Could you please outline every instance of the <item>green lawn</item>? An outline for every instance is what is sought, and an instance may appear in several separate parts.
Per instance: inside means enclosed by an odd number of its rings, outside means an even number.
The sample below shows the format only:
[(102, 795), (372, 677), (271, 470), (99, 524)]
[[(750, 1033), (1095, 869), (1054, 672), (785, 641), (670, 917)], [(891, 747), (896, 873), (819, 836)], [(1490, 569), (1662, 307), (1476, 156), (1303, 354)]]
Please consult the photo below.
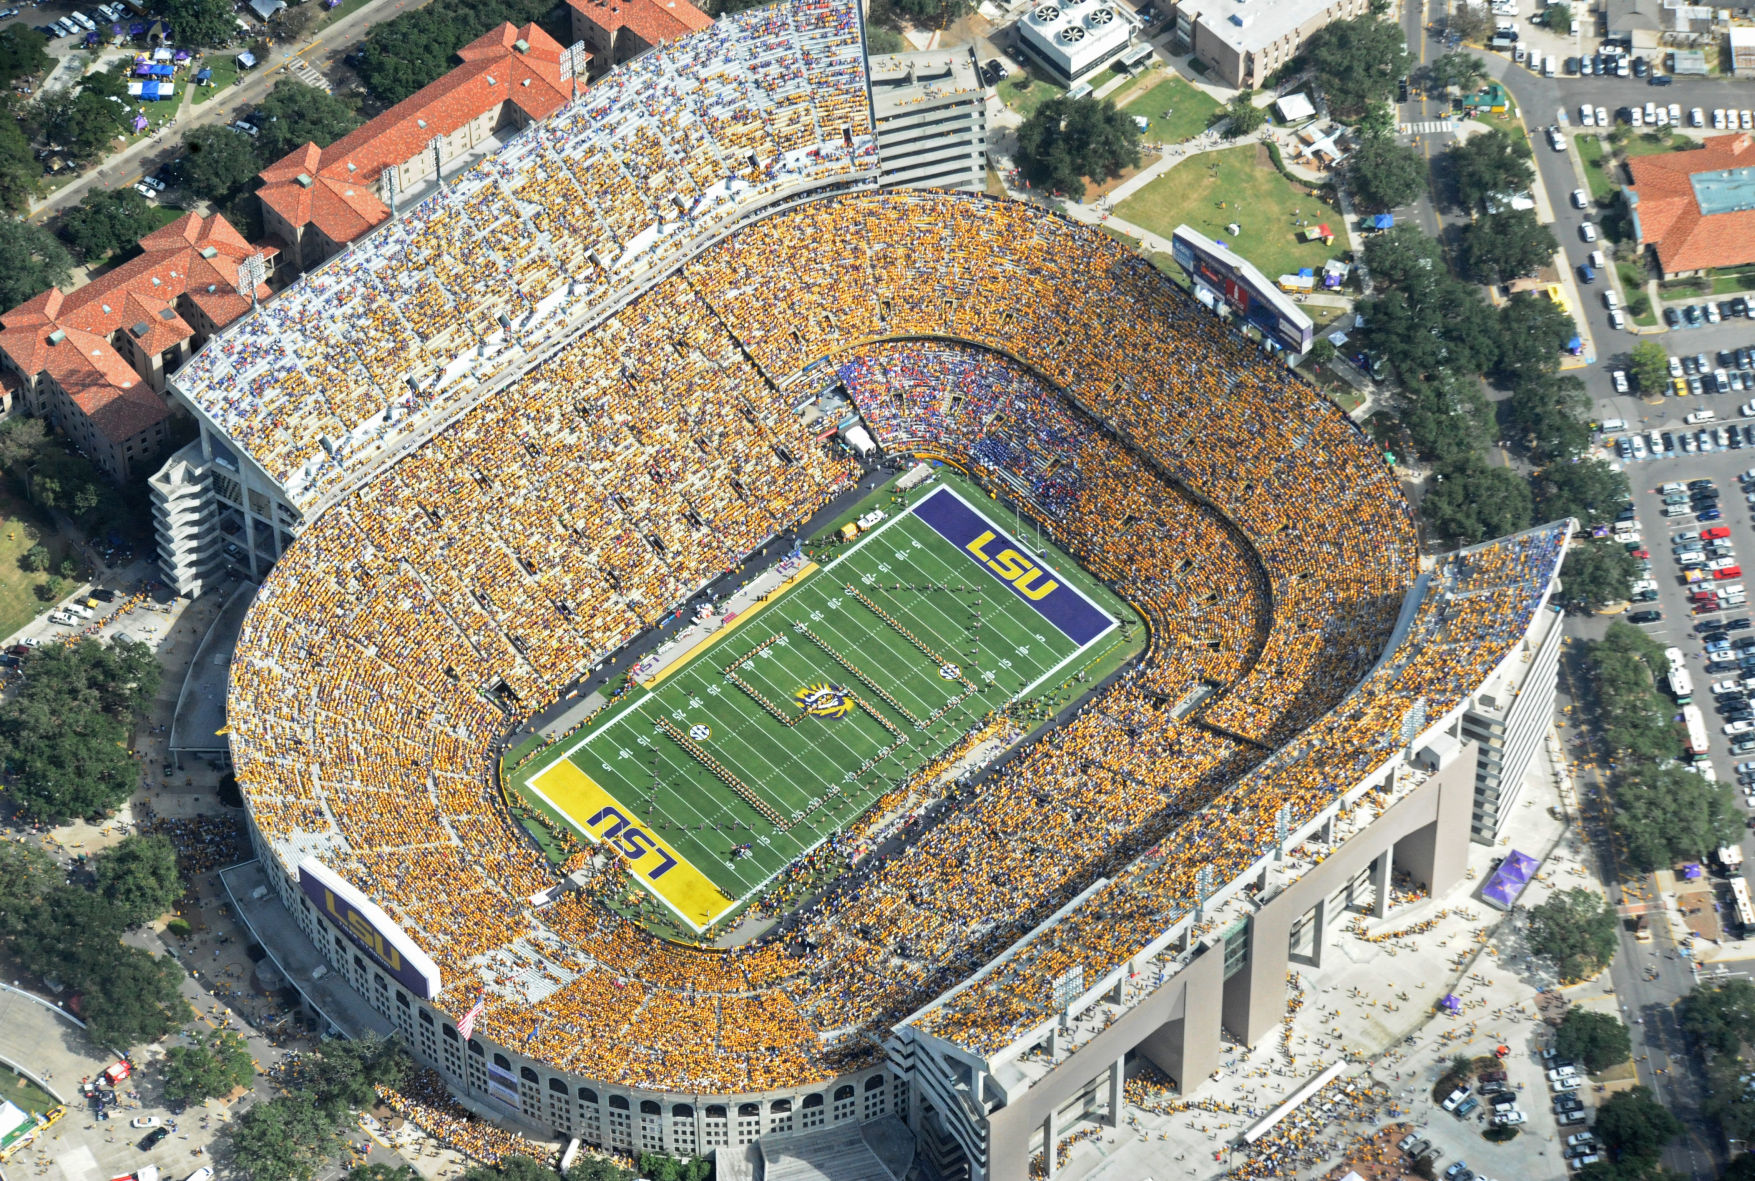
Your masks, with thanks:
[(1529, 141), (1527, 131), (1518, 115), (1517, 108), (1513, 105), (1499, 113), (1488, 112), (1478, 117), (1484, 122), (1503, 131), (1514, 140), (1523, 143), (1528, 147)]
[(1664, 153), (1669, 151), (1690, 149), (1698, 147), (1698, 142), (1688, 136), (1659, 129), (1655, 131), (1644, 131), (1630, 137), (1620, 150), (1622, 155), (1630, 158)]
[(34, 507), (14, 496), (10, 489), (0, 489), (0, 638), (12, 634), (50, 606), (36, 597), (36, 588), (47, 581), (49, 574), (26, 572), (20, 565), (21, 558), (34, 545), (41, 543), (51, 552), (51, 567), (58, 566), (67, 553), (67, 545), (52, 528), (43, 524)]
[[(511, 778), (526, 800), (590, 838), (615, 839), (630, 855), (634, 879), (693, 918), (718, 918), (760, 893), (776, 874), (863, 814), (881, 797), (1009, 703), (1027, 719), (1047, 717), (1139, 650), (1145, 639), (1134, 615), (1109, 591), (1006, 515), (974, 485), (943, 475), (913, 497), (912, 510), (886, 503), (891, 519), (852, 547), (828, 549), (823, 566), (781, 596), (745, 613), (744, 620), (649, 688), (635, 687), (594, 723), (539, 755)], [(1016, 553), (990, 534), (1001, 531), (1042, 557), (1031, 589), (1059, 596), (1038, 609), (914, 511), (954, 490), (982, 521), (968, 536), (998, 554)], [(1051, 603), (1075, 603), (1081, 594), (1121, 626), (1096, 619), (1087, 638), (1066, 634), (1043, 613)], [(801, 694), (832, 685), (840, 707), (824, 716), (807, 712)], [(694, 872), (734, 905), (687, 893)], [(617, 836), (622, 824), (634, 824), (635, 837)], [(679, 868), (660, 843), (688, 864)]]
[(55, 1098), (23, 1076), (10, 1071), (0, 1071), (0, 1098), (9, 1101), (22, 1110), (44, 1115), (60, 1104)]
[(1028, 118), (1042, 103), (1065, 94), (1065, 89), (1027, 73), (1009, 75), (1001, 81), (997, 89), (1002, 101), (1021, 116)]
[(1607, 204), (1614, 200), (1618, 187), (1611, 172), (1617, 167), (1612, 156), (1606, 152), (1602, 140), (1595, 134), (1582, 134), (1575, 139), (1584, 165), (1590, 192), (1594, 201), (1599, 204)]
[[(1243, 231), (1233, 242), (1234, 247), (1270, 279), (1306, 267), (1318, 268), (1347, 249), (1343, 219), (1334, 207), (1294, 186), (1271, 167), (1264, 148), (1253, 144), (1198, 156), (1176, 166), (1116, 207), (1118, 216), (1168, 239), (1178, 224), (1187, 224), (1210, 237), (1233, 241), (1226, 223), (1237, 222)], [(1327, 222), (1337, 235), (1333, 246), (1295, 240), (1295, 219), (1315, 224)]]
[(1755, 271), (1731, 271), (1727, 272), (1713, 271), (1711, 278), (1711, 294), (1716, 295), (1736, 294), (1755, 290)]
[(1171, 75), (1121, 108), (1130, 115), (1147, 117), (1150, 121), (1142, 136), (1146, 142), (1180, 143), (1191, 139), (1207, 128), (1214, 113), (1221, 109), (1221, 104), (1179, 76)]
[(199, 67), (212, 69), (211, 86), (195, 86), (191, 82), (194, 92), (194, 102), (198, 105), (204, 103), (228, 90), (233, 85), (238, 73), (235, 59), (228, 55), (215, 54), (204, 58)]

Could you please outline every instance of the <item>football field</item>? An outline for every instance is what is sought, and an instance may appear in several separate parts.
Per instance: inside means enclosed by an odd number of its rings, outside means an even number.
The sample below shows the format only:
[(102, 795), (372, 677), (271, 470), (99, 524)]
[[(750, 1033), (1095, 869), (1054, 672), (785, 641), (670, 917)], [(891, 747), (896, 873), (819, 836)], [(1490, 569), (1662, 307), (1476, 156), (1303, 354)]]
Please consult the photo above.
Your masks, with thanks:
[(1127, 642), (1117, 624), (1129, 612), (1115, 597), (1057, 553), (1035, 553), (952, 486), (937, 483), (821, 567), (808, 566), (788, 589), (747, 610), (583, 730), (529, 764), (518, 785), (587, 839), (618, 848), (634, 877), (696, 931), (758, 894), (777, 873), (866, 811), (877, 798), (952, 746), (992, 711), (1058, 684)]

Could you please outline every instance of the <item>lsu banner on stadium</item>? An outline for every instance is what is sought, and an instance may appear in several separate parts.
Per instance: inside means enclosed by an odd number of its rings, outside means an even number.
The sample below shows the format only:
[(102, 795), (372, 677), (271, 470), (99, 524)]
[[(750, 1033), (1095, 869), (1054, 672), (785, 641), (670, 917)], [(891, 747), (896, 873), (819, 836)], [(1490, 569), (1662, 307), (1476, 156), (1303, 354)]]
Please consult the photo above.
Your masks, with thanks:
[(1052, 625), (1080, 646), (1088, 645), (1113, 626), (1115, 621), (1078, 591), (1059, 578), (950, 489), (941, 487), (913, 507), (914, 514), (967, 554), (1018, 597), (1028, 603)]
[(334, 924), (383, 967), (385, 971), (416, 996), (429, 1000), (441, 993), (440, 971), (430, 957), (375, 903), (316, 858), (307, 856), (297, 866), (299, 885), (328, 921)]

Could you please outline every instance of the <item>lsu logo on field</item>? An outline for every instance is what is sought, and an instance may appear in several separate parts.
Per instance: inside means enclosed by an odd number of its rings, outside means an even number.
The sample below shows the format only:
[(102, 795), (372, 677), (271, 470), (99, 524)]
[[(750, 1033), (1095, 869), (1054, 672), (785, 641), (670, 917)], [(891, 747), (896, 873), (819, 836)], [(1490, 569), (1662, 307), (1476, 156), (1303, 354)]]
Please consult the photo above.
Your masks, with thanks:
[(1051, 579), (1038, 586), (1032, 586), (1043, 571), (1026, 557), (1010, 547), (1002, 548), (992, 557), (983, 550), (998, 538), (992, 530), (985, 530), (964, 547), (1000, 577), (1011, 584), (1024, 596), (1033, 601), (1040, 601), (1059, 587), (1059, 583)]
[(840, 687), (832, 684), (820, 683), (801, 688), (794, 696), (794, 701), (807, 715), (831, 718), (845, 717), (853, 708), (852, 697)]

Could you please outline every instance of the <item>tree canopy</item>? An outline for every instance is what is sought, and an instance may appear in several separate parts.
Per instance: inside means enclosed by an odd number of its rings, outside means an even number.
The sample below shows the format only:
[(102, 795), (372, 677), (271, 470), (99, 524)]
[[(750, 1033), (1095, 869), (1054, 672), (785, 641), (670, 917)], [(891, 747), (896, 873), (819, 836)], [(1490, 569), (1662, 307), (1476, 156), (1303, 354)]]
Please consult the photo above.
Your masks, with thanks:
[(1629, 372), (1639, 392), (1648, 396), (1661, 396), (1670, 389), (1670, 380), (1668, 362), (1668, 354), (1662, 345), (1654, 341), (1642, 340), (1634, 345), (1630, 353)]
[[(371, 28), (359, 53), (357, 71), (368, 93), (386, 104), (398, 103), (449, 71), (458, 50), (506, 20), (518, 26), (545, 18), (553, 8), (547, 0), (435, 0), (417, 9), (412, 9)], [(734, 8), (749, 7), (740, 1)]]
[(294, 79), (282, 79), (256, 109), (254, 123), (260, 131), (256, 142), (259, 159), (271, 163), (310, 142), (323, 149), (361, 125), (362, 120), (352, 107), (342, 99)]
[(1679, 1004), (1679, 1018), (1682, 1029), (1706, 1050), (1717, 1054), (1736, 1055), (1743, 1045), (1755, 1043), (1755, 983), (1744, 977), (1728, 977), (1720, 981), (1698, 984)]
[(50, 68), (52, 60), (47, 52), (48, 39), (35, 29), (21, 22), (15, 22), (0, 30), (0, 83), (9, 87), (18, 80), (31, 77)]
[(1405, 36), (1397, 24), (1374, 15), (1365, 15), (1325, 25), (1309, 38), (1302, 55), (1315, 74), (1319, 86), (1337, 117), (1355, 117), (1363, 113), (1371, 103), (1386, 101), (1394, 94), (1397, 82), (1408, 73), (1413, 61), (1407, 50)]
[(1488, 284), (1505, 282), (1532, 275), (1552, 262), (1558, 243), (1549, 227), (1540, 222), (1533, 210), (1508, 210), (1483, 215), (1464, 229), (1462, 237), (1462, 249), (1468, 271), (1477, 282)]
[(1494, 127), (1486, 131), (1456, 142), (1445, 151), (1444, 155), (1459, 206), (1472, 209), (1483, 206), (1489, 196), (1527, 191), (1534, 180), (1528, 145)]
[(1406, 381), (1398, 408), (1401, 419), (1421, 457), (1436, 463), (1448, 463), (1480, 450), (1493, 437), (1492, 410), (1478, 379), (1440, 370), (1429, 379), (1416, 377)]
[(189, 1044), (173, 1046), (168, 1050), (162, 1076), (166, 1098), (172, 1102), (192, 1105), (229, 1094), (236, 1087), (249, 1085), (255, 1072), (250, 1052), (242, 1037), (233, 1030), (219, 1029), (204, 1035), (198, 1033), (191, 1035)]
[(1022, 172), (1033, 185), (1057, 193), (1064, 193), (1082, 200), (1086, 189), (1084, 178), (1107, 179), (1139, 164), (1139, 129), (1132, 119), (1109, 103), (1091, 95), (1078, 99), (1060, 96), (1044, 102), (1018, 127), (1016, 159)]
[(1510, 386), (1558, 372), (1563, 349), (1578, 330), (1569, 315), (1550, 299), (1528, 292), (1516, 293), (1498, 308), (1498, 340), (1491, 372), (1498, 382)]
[(1423, 71), (1425, 84), (1430, 89), (1440, 91), (1453, 87), (1470, 92), (1488, 76), (1484, 64), (1474, 53), (1458, 50), (1441, 55), (1426, 66)]
[(1254, 105), (1255, 91), (1250, 88), (1244, 88), (1235, 95), (1225, 108), (1225, 114), (1228, 121), (1227, 136), (1234, 139), (1252, 134), (1260, 128), (1267, 119), (1267, 113), (1264, 108)]
[(1360, 208), (1368, 212), (1383, 212), (1412, 202), (1426, 190), (1428, 178), (1426, 162), (1414, 148), (1396, 143), (1393, 135), (1371, 134), (1363, 137), (1343, 167), (1348, 186)]
[(162, 671), (148, 646), (123, 641), (114, 645), (84, 644), (40, 649), (29, 658), (29, 673), (13, 696), (0, 705), (0, 761), (14, 776), (13, 800), (31, 817), (56, 824), (72, 817), (99, 817), (114, 809), (132, 793), (139, 780), (138, 762), (128, 748), (129, 719), (153, 697)]
[(1618, 943), (1614, 911), (1600, 894), (1580, 886), (1557, 892), (1530, 910), (1529, 943), (1535, 953), (1555, 961), (1563, 980), (1572, 981), (1595, 975), (1612, 959)]
[(158, 224), (146, 199), (131, 186), (117, 189), (92, 189), (61, 220), (60, 235), (89, 262), (97, 262), (110, 255), (129, 250)]
[(1494, 18), (1488, 2), (1472, 3), (1467, 0), (1461, 0), (1446, 20), (1447, 28), (1465, 41), (1484, 43), (1494, 28)]
[(1373, 236), (1366, 244), (1365, 262), (1383, 293), (1361, 303), (1367, 342), (1388, 360), (1404, 383), (1433, 375), (1443, 369), (1472, 376), (1482, 374), (1496, 361), (1503, 333), (1492, 309), (1486, 304), (1478, 288), (1455, 278), (1447, 269), (1437, 244), (1416, 226), (1403, 225)]
[(1518, 383), (1503, 404), (1508, 435), (1536, 462), (1545, 464), (1577, 458), (1589, 450), (1592, 430), (1584, 417), (1592, 407), (1582, 382), (1576, 376), (1544, 376)]
[(1679, 737), (1672, 721), (1673, 709), (1656, 687), (1655, 678), (1668, 667), (1661, 646), (1630, 624), (1619, 621), (1610, 624), (1603, 638), (1590, 646), (1588, 657), (1596, 700), (1597, 720), (1602, 738), (1619, 763), (1673, 759), (1681, 754)]
[(190, 1018), (192, 1012), (178, 989), (186, 973), (170, 956), (156, 957), (141, 949), (115, 943), (103, 959), (91, 965), (83, 984), (82, 1014), (92, 1039), (101, 1045), (125, 1047), (161, 1038)]
[(1575, 1007), (1568, 1010), (1557, 1031), (1554, 1045), (1560, 1055), (1582, 1063), (1589, 1072), (1596, 1073), (1628, 1060), (1632, 1054), (1629, 1030), (1614, 1014), (1593, 1011)]
[[(1612, 540), (1587, 539), (1573, 543), (1566, 552), (1563, 570), (1564, 593), (1568, 607), (1576, 613), (1592, 613), (1611, 603), (1627, 601), (1637, 570), (1635, 559), (1622, 545)], [(1543, 510), (1537, 514), (1541, 519), (1553, 519)]]
[(395, 1040), (368, 1038), (355, 1041), (327, 1041), (318, 1056), (307, 1061), (298, 1079), (299, 1089), (254, 1107), (232, 1125), (231, 1144), (235, 1166), (253, 1181), (309, 1181), (339, 1146), (352, 1124), (352, 1113), (374, 1102), (374, 1085), (400, 1086), (411, 1066), (405, 1050)]
[(1533, 481), (1538, 517), (1545, 520), (1557, 520), (1571, 515), (1590, 527), (1612, 521), (1628, 497), (1629, 487), (1626, 475), (1604, 460), (1595, 457), (1550, 463), (1539, 472)]
[(67, 284), (71, 275), (72, 260), (63, 244), (40, 225), (10, 218), (0, 218), (0, 290), (0, 306), (10, 310), (50, 287)]
[(1618, 1163), (1624, 1160), (1655, 1160), (1663, 1146), (1683, 1131), (1681, 1122), (1657, 1101), (1647, 1087), (1636, 1086), (1627, 1090), (1614, 1093), (1599, 1105), (1592, 1129)]
[(167, 22), (175, 32), (178, 44), (193, 47), (213, 48), (228, 44), (237, 32), (234, 10), (226, 0), (161, 0), (160, 7)]
[(1621, 769), (1616, 776), (1614, 825), (1631, 865), (1646, 871), (1670, 866), (1683, 859), (1701, 858), (1723, 844), (1733, 842), (1742, 832), (1742, 816), (1733, 787), (1727, 782), (1713, 782), (1683, 766), (1659, 767), (1652, 763)]
[(186, 186), (197, 196), (212, 202), (222, 202), (248, 185), (267, 162), (251, 138), (223, 125), (207, 124), (193, 129), (185, 138), (185, 155), (179, 164)]
[(1420, 503), (1422, 513), (1438, 533), (1458, 546), (1470, 545), (1527, 527), (1531, 522), (1532, 502), (1529, 484), (1510, 469), (1489, 463), (1483, 455), (1472, 452), (1435, 468), (1433, 478)]
[(145, 923), (170, 910), (185, 888), (178, 870), (175, 850), (168, 838), (161, 835), (132, 834), (97, 857), (95, 872), (99, 891), (113, 907), (126, 925)]

